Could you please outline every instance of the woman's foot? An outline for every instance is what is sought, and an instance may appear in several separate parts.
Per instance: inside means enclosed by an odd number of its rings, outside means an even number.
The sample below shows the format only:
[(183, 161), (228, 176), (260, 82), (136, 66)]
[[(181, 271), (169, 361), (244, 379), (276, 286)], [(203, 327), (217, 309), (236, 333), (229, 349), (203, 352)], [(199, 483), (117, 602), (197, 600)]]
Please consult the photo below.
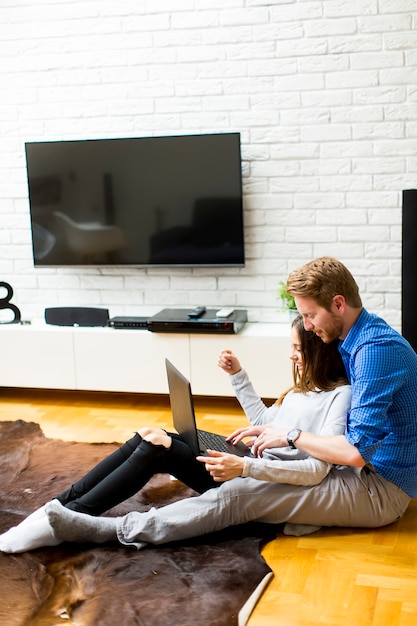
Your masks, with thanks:
[(0, 551), (7, 553), (19, 553), (28, 551), (43, 547), (49, 547), (59, 545), (63, 540), (57, 539), (47, 518), (44, 507), (36, 511), (18, 525), (10, 529), (6, 532), (0, 535)]

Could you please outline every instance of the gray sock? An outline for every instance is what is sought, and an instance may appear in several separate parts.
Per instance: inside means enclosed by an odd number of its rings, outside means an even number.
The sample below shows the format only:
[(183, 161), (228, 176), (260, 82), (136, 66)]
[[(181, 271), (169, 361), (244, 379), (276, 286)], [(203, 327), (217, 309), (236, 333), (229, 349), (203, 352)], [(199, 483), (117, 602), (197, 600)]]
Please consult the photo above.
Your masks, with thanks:
[(64, 541), (81, 543), (86, 542), (103, 543), (108, 541), (117, 540), (116, 522), (117, 518), (107, 517), (95, 517), (82, 513), (76, 512), (65, 507), (57, 500), (55, 499), (45, 505), (46, 514), (53, 529), (55, 536)]
[(283, 530), (283, 534), (290, 536), (294, 536), (301, 537), (301, 536), (311, 534), (321, 529), (321, 526), (303, 524), (299, 524), (291, 523), (287, 522), (284, 526)]

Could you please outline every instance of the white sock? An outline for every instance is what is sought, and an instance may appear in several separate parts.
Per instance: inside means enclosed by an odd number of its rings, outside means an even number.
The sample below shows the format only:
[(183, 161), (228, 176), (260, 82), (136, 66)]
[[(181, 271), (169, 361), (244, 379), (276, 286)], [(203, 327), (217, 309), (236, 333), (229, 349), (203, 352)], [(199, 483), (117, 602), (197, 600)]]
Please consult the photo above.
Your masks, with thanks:
[(23, 520), (22, 520), (18, 526), (26, 525), (27, 523), (31, 523), (44, 516), (45, 516), (45, 505), (42, 506), (29, 515)]
[(22, 535), (23, 528), (32, 523), (41, 517), (45, 516), (45, 505), (43, 505), (21, 521), (18, 525), (12, 527), (7, 531), (0, 535), (0, 550), (2, 550), (1, 546), (6, 542), (13, 538), (17, 538)]
[(0, 551), (7, 553), (19, 553), (47, 546), (55, 546), (60, 544), (61, 540), (56, 538), (44, 510), (39, 509), (30, 520), (27, 518), (18, 525), (12, 528), (8, 531), (0, 535)]

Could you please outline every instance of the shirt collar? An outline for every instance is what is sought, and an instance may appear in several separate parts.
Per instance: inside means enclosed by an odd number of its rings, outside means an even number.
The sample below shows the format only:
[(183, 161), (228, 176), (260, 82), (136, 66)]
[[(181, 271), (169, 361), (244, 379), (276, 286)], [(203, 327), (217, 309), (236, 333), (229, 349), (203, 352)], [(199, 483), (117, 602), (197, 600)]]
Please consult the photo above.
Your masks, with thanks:
[(339, 348), (347, 353), (351, 353), (357, 341), (361, 331), (363, 327), (367, 324), (371, 317), (371, 314), (363, 308), (355, 322), (349, 331), (345, 339), (340, 341)]

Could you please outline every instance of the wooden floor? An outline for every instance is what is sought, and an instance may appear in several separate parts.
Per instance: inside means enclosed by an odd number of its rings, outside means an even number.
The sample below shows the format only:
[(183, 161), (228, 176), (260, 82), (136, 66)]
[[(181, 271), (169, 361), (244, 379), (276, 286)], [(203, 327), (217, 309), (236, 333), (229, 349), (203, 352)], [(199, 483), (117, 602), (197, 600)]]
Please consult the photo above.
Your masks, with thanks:
[[(264, 548), (263, 555), (274, 572), (274, 577), (249, 620), (249, 626), (414, 626), (417, 621), (417, 502), (413, 501), (402, 520), (388, 527), (376, 530), (326, 529), (304, 538), (279, 536)], [(0, 389), (0, 420), (25, 420), (39, 423), (47, 437), (90, 442), (124, 442), (139, 426), (150, 425), (172, 428), (168, 400), (163, 396)], [(200, 427), (226, 434), (246, 421), (235, 399), (208, 399), (196, 398), (197, 419)]]

